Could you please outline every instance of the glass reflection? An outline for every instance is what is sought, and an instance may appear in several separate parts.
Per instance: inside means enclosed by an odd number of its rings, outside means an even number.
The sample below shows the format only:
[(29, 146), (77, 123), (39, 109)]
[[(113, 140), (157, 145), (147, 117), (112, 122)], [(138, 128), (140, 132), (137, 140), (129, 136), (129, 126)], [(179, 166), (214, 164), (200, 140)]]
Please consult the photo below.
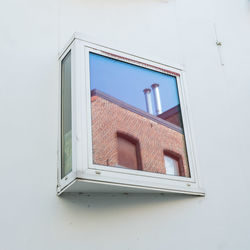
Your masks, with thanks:
[(180, 176), (190, 177), (188, 162), (186, 151), (180, 106), (177, 86), (176, 77), (149, 69), (96, 54), (90, 53), (90, 74), (91, 98), (93, 161), (94, 164), (123, 168)]
[(62, 147), (61, 154), (62, 155), (61, 160), (61, 178), (63, 178), (72, 171), (72, 137), (71, 114), (71, 53), (69, 52), (62, 61), (61, 66), (61, 89), (62, 93), (61, 102), (61, 117), (62, 121), (61, 134), (61, 143)]

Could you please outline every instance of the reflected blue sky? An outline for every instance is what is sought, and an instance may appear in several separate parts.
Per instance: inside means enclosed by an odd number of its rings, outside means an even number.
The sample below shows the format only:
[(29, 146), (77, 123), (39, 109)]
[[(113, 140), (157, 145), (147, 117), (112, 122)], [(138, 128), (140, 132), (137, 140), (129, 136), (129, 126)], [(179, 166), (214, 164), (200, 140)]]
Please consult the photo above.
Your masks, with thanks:
[[(172, 76), (130, 64), (92, 53), (90, 53), (90, 75), (91, 89), (97, 89), (116, 98), (121, 100), (142, 110), (146, 111), (146, 104), (143, 89), (147, 88), (151, 88), (151, 84), (156, 83), (160, 84), (159, 88), (163, 112), (179, 104), (178, 92), (177, 89), (176, 78)], [(153, 97), (153, 92), (152, 95), (152, 100), (154, 113), (155, 113), (155, 109)]]

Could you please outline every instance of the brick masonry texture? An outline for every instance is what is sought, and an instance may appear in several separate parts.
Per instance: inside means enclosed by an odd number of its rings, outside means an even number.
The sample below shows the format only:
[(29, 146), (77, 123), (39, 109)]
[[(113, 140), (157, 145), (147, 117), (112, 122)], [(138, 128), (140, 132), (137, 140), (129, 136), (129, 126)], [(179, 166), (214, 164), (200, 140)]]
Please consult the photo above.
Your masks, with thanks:
[(172, 123), (178, 126), (182, 126), (182, 122), (180, 118), (179, 113), (177, 113), (172, 116), (166, 119), (167, 121)]
[(98, 96), (92, 96), (91, 100), (92, 106), (92, 132), (93, 154), (93, 160), (95, 164), (110, 166), (118, 166), (118, 154), (117, 150), (118, 146), (117, 137), (117, 132), (120, 132), (138, 139), (139, 141), (142, 164), (142, 170), (145, 171), (166, 174), (166, 171), (164, 163), (164, 150), (169, 150), (174, 152), (181, 156), (183, 163), (182, 175), (188, 177), (190, 176), (186, 152), (184, 135), (174, 130), (140, 115), (121, 107), (116, 104), (109, 101)]

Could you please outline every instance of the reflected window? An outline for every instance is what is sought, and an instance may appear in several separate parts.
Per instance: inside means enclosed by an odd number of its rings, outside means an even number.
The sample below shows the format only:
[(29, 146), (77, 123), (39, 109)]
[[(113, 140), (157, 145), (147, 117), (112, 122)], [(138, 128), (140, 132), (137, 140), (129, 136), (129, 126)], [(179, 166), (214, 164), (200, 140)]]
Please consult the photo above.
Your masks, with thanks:
[(138, 142), (132, 138), (127, 135), (120, 133), (117, 134), (118, 156), (118, 166), (123, 167), (124, 167), (136, 170), (140, 170), (141, 168), (140, 155)]
[(169, 175), (179, 176), (180, 175), (179, 172), (179, 168), (178, 161), (175, 159), (167, 155), (164, 155), (164, 162), (166, 170), (166, 174)]
[(180, 176), (185, 176), (185, 169), (184, 169), (182, 156), (177, 153), (174, 152), (169, 150), (164, 150), (164, 162), (166, 173), (167, 175)]

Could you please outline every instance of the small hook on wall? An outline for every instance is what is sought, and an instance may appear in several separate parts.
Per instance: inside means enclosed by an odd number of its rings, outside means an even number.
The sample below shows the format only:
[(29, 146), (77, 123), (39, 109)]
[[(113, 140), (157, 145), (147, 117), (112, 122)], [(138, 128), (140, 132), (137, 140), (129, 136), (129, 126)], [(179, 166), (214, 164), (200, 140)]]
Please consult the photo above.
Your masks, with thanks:
[(218, 46), (222, 46), (222, 43), (218, 41), (216, 41), (216, 45)]

